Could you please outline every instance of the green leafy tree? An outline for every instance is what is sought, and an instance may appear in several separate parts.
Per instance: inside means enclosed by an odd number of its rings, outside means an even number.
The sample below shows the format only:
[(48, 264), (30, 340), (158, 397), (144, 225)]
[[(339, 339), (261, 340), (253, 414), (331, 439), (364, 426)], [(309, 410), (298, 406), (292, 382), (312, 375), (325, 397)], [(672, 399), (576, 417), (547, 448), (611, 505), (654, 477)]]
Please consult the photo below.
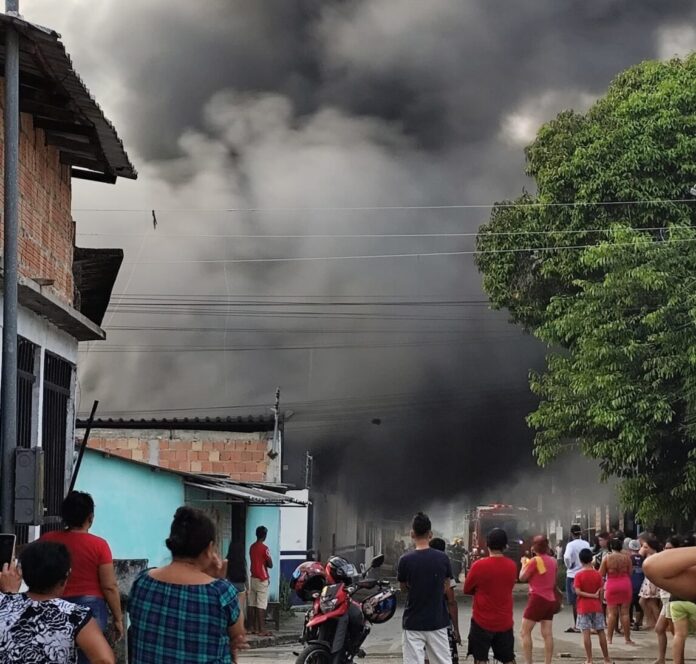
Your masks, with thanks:
[(550, 346), (545, 373), (531, 376), (531, 388), (540, 398), (540, 406), (527, 419), (536, 430), (535, 453), (542, 466), (570, 447), (598, 460), (606, 477), (617, 477), (624, 502), (646, 520), (690, 519), (696, 515), (696, 201), (686, 200), (690, 186), (696, 183), (696, 54), (684, 60), (642, 63), (617, 76), (606, 94), (585, 115), (566, 111), (541, 128), (534, 143), (526, 149), (527, 173), (535, 179), (538, 193), (498, 204), (477, 237), (478, 261), (485, 287), (495, 307), (508, 309), (513, 319)]

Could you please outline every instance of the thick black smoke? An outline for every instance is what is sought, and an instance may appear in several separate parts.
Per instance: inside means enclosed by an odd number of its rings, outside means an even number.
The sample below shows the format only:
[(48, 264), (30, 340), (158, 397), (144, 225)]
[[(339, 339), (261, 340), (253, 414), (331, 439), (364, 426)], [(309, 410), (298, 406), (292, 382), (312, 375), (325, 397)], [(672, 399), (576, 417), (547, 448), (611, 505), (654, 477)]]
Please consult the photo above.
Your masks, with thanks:
[[(27, 17), (61, 30), (81, 72), (116, 123), (141, 170), (141, 181), (107, 191), (95, 184), (77, 187), (75, 208), (136, 208), (136, 213), (75, 212), (82, 244), (123, 245), (127, 254), (110, 323), (110, 346), (170, 346), (190, 348), (186, 353), (103, 353), (96, 344), (83, 356), (82, 409), (97, 396), (107, 414), (223, 415), (227, 405), (270, 403), (276, 385), (282, 385), (285, 406), (296, 413), (287, 425), (289, 477), (300, 479), (304, 449), (317, 451), (319, 479), (331, 483), (336, 471), (356, 476), (355, 491), (363, 500), (412, 509), (425, 500), (495, 493), (532, 465), (531, 436), (523, 417), (534, 406), (526, 384), (528, 369), (542, 366), (543, 349), (476, 301), (484, 298), (471, 256), (246, 264), (183, 262), (238, 258), (397, 254), (471, 251), (474, 238), (269, 239), (215, 238), (210, 235), (474, 233), (488, 210), (329, 210), (320, 208), (398, 207), (485, 203), (515, 195), (525, 185), (522, 149), (541, 123), (567, 107), (587, 108), (619, 71), (641, 60), (686, 52), (696, 45), (693, 3), (683, 0), (539, 0), (531, 4), (494, 0), (430, 0), (420, 3), (397, 0), (204, 0), (143, 0), (126, 9), (121, 1), (59, 3), (39, 0), (23, 4)], [(303, 306), (230, 307), (222, 317), (188, 309), (181, 315), (133, 312), (135, 295), (282, 299), (293, 295)], [(466, 301), (435, 306), (315, 307), (313, 301), (336, 301), (352, 299)], [(192, 348), (292, 346), (284, 350), (208, 352)], [(225, 213), (222, 208), (281, 208), (271, 213)], [(158, 231), (151, 230), (150, 208), (158, 208)]]

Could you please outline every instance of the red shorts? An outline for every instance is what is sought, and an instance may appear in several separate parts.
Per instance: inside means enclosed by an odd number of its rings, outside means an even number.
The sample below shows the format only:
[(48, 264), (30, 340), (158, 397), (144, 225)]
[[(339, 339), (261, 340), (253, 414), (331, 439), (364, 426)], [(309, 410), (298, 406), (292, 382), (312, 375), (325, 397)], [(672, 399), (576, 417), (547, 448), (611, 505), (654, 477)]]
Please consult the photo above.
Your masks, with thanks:
[(555, 614), (556, 602), (546, 599), (535, 594), (530, 594), (527, 605), (524, 612), (523, 617), (534, 622), (538, 622), (552, 620)]

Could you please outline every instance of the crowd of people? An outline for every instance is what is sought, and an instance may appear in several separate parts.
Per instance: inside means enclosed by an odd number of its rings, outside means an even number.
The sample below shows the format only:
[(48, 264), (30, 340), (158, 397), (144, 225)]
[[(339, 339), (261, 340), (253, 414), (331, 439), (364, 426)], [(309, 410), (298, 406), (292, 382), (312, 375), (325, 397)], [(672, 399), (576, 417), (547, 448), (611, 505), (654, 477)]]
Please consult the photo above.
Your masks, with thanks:
[[(488, 662), (491, 652), (498, 662), (510, 664), (516, 660), (512, 595), (517, 582), (528, 583), (529, 594), (519, 632), (525, 664), (533, 664), (532, 634), (538, 624), (544, 644), (545, 664), (551, 664), (554, 650), (553, 621), (564, 600), (557, 581), (561, 563), (565, 568), (565, 598), (573, 611), (574, 623), (566, 631), (581, 633), (588, 664), (593, 663), (592, 636), (596, 634), (605, 664), (611, 662), (609, 649), (617, 632), (632, 646), (632, 630), (654, 630), (658, 648), (657, 664), (665, 663), (669, 633), (673, 633), (672, 652), (675, 664), (684, 664), (684, 648), (689, 632), (696, 628), (696, 538), (672, 536), (662, 543), (651, 533), (641, 533), (637, 539), (625, 538), (622, 533), (600, 533), (593, 548), (576, 525), (566, 546), (552, 552), (547, 537), (538, 534), (519, 564), (505, 555), (509, 540), (503, 529), (493, 529), (487, 536), (488, 555), (472, 564), (464, 580), (463, 593), (474, 596), (467, 651), (476, 664)], [(89, 495), (73, 491), (63, 504), (64, 530), (46, 534), (21, 550), (18, 564), (6, 565), (0, 573), (0, 664), (78, 664), (114, 664), (115, 656), (104, 635), (109, 611), (116, 640), (123, 636), (124, 622), (109, 544), (89, 532), (94, 519), (94, 503)], [(262, 632), (268, 591), (268, 571), (273, 565), (266, 542), (267, 530), (259, 526), (256, 541), (251, 548), (251, 584), (247, 585), (246, 570), (231, 572), (218, 554), (216, 526), (204, 512), (183, 506), (175, 513), (166, 545), (172, 555), (170, 564), (144, 571), (134, 582), (129, 596), (129, 657), (136, 664), (216, 662), (232, 664), (247, 641), (242, 601), (249, 592), (251, 630)], [(431, 520), (421, 512), (413, 518), (411, 534), (415, 548), (399, 557), (397, 575), (406, 599), (403, 618), (403, 660), (410, 664), (457, 664), (461, 640), (454, 576), (444, 540), (433, 537)]]
[[(671, 536), (662, 542), (651, 533), (643, 532), (636, 539), (626, 538), (622, 532), (600, 533), (593, 546), (583, 536), (581, 526), (573, 525), (569, 542), (552, 550), (546, 537), (538, 534), (518, 565), (504, 554), (509, 539), (503, 530), (493, 529), (487, 536), (488, 556), (473, 563), (464, 581), (463, 592), (474, 596), (467, 653), (477, 664), (489, 661), (490, 653), (499, 662), (506, 664), (516, 661), (513, 625), (513, 590), (518, 580), (529, 585), (529, 594), (522, 621), (520, 635), (525, 664), (533, 663), (533, 631), (538, 623), (543, 638), (545, 664), (551, 664), (554, 650), (553, 618), (562, 608), (563, 599), (572, 607), (573, 623), (566, 631), (581, 634), (587, 664), (593, 663), (592, 637), (596, 635), (604, 663), (611, 662), (609, 650), (616, 635), (621, 634), (626, 645), (633, 646), (632, 630), (654, 630), (658, 648), (657, 664), (664, 664), (668, 645), (667, 634), (673, 633), (672, 653), (675, 664), (684, 664), (684, 649), (688, 633), (696, 629), (696, 544), (694, 536)], [(447, 664), (457, 661), (456, 645), (460, 642), (457, 611), (445, 610), (456, 603), (449, 599), (454, 580), (448, 558), (428, 552), (432, 535), (430, 519), (420, 512), (413, 520), (412, 533), (415, 549), (401, 557), (398, 567), (398, 578), (407, 596), (403, 622), (403, 656), (405, 664), (422, 664), (425, 658), (432, 664)], [(558, 587), (559, 565), (565, 566), (565, 594)]]
[[(94, 503), (88, 494), (73, 492), (64, 501), (62, 514), (65, 527), (62, 531), (48, 533), (22, 549), (17, 563), (5, 565), (0, 575), (0, 664), (76, 664), (80, 662), (95, 664), (115, 664), (115, 655), (104, 634), (110, 609), (116, 641), (123, 636), (123, 618), (110, 547), (105, 540), (89, 533), (94, 517)], [(245, 647), (246, 633), (236, 586), (227, 578), (227, 563), (217, 553), (217, 532), (211, 519), (201, 510), (181, 506), (174, 515), (166, 545), (171, 553), (171, 562), (163, 567), (146, 570), (136, 578), (130, 591), (128, 610), (130, 621), (128, 636), (129, 661), (138, 664), (189, 664), (214, 662), (232, 664), (238, 649)], [(265, 528), (257, 529), (257, 541), (251, 550), (252, 582), (249, 604), (254, 607), (253, 620), (258, 630), (268, 589), (268, 569), (273, 565), (265, 543)], [(23, 582), (27, 591), (20, 592)]]

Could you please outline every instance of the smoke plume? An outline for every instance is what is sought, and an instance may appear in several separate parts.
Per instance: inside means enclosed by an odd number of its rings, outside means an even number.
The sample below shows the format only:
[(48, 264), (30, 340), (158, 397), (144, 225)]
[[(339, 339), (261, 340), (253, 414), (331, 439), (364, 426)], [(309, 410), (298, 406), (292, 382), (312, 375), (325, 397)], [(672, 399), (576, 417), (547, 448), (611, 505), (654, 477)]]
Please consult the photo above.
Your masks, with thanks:
[[(643, 59), (681, 54), (696, 45), (693, 4), (684, 0), (596, 0), (541, 0), (523, 5), (496, 0), (430, 0), (424, 4), (394, 0), (299, 0), (295, 2), (146, 0), (137, 3), (28, 0), (21, 7), (29, 19), (61, 31), (77, 67), (118, 128), (141, 173), (140, 181), (111, 187), (76, 182), (75, 213), (81, 245), (124, 246), (126, 257), (108, 319), (109, 342), (91, 345), (81, 356), (81, 410), (98, 397), (104, 413), (129, 417), (219, 415), (263, 412), (280, 384), (284, 408), (295, 412), (287, 424), (286, 462), (290, 479), (300, 481), (305, 449), (318, 453), (317, 479), (330, 483), (337, 472), (354, 474), (353, 490), (366, 502), (411, 509), (431, 500), (494, 492), (534, 465), (524, 415), (535, 406), (527, 388), (528, 369), (542, 367), (543, 349), (507, 323), (504, 313), (488, 311), (471, 255), (425, 255), (473, 250), (473, 236), (325, 238), (320, 235), (390, 235), (474, 233), (489, 212), (484, 208), (446, 209), (460, 203), (492, 203), (533, 185), (523, 177), (523, 149), (541, 123), (566, 108), (586, 109), (619, 71)], [(247, 263), (219, 262), (234, 259), (364, 256), (388, 254), (421, 256)], [(157, 209), (157, 230), (152, 229), (151, 209)]]

